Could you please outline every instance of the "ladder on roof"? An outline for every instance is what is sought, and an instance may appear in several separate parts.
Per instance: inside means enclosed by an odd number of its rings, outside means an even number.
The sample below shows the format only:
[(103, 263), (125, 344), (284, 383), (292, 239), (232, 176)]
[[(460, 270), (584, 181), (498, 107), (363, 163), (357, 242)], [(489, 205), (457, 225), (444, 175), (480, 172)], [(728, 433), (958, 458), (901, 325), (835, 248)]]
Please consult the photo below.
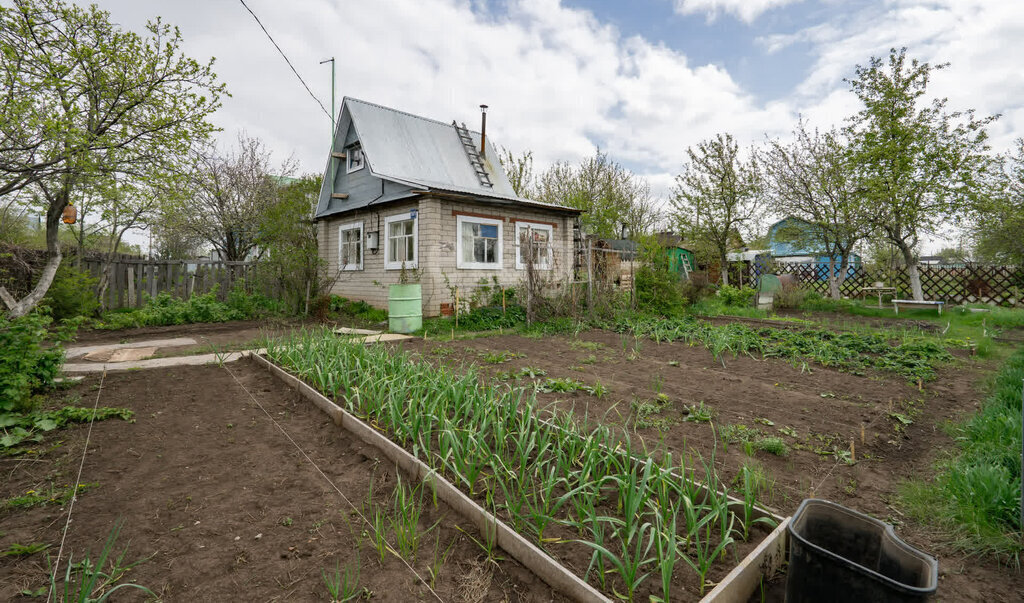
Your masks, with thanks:
[(461, 141), (470, 163), (477, 175), (481, 185), (489, 188), (493, 187), (493, 184), (483, 162), (483, 161), (469, 132), (464, 123), (460, 126), (454, 119), (452, 123)]

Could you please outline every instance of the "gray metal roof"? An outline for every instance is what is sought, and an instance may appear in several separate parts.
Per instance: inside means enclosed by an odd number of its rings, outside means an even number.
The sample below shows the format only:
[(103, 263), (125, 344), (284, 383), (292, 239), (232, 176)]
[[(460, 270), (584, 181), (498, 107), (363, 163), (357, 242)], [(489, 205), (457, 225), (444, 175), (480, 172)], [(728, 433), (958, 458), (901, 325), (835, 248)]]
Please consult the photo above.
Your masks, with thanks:
[[(417, 189), (442, 191), (482, 198), (523, 203), (531, 206), (574, 212), (579, 211), (572, 208), (524, 199), (516, 195), (499, 161), (497, 153), (489, 138), (483, 162), (493, 187), (482, 185), (452, 124), (426, 118), (346, 96), (343, 100), (338, 121), (338, 135), (343, 135), (349, 123), (353, 124), (371, 174), (377, 177)], [(470, 135), (478, 149), (480, 144), (480, 133), (470, 130)], [(325, 205), (318, 212), (319, 217), (329, 213)], [(352, 204), (344, 210), (357, 209)]]

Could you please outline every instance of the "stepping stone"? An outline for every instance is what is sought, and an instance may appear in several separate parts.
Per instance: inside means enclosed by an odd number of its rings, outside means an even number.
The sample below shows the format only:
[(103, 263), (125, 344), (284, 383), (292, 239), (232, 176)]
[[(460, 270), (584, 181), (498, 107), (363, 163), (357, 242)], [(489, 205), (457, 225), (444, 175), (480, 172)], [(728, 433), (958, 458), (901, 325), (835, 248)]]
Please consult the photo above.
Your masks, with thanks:
[(382, 342), (397, 341), (413, 339), (413, 336), (387, 333), (388, 334), (383, 334), (369, 335), (363, 338), (363, 343), (371, 343)]
[(128, 343), (105, 344), (89, 346), (68, 347), (65, 351), (66, 358), (70, 359), (86, 355), (92, 352), (107, 351), (129, 348), (164, 347), (170, 347), (192, 345), (197, 343), (195, 339), (191, 338), (174, 338), (170, 339), (161, 339), (141, 341)]
[(157, 351), (158, 347), (137, 347), (135, 348), (127, 348), (99, 350), (86, 354), (83, 359), (95, 362), (121, 362), (141, 360), (152, 357)]
[(364, 329), (353, 328), (345, 327), (341, 327), (332, 331), (336, 334), (343, 335), (377, 335), (381, 333), (381, 331)]

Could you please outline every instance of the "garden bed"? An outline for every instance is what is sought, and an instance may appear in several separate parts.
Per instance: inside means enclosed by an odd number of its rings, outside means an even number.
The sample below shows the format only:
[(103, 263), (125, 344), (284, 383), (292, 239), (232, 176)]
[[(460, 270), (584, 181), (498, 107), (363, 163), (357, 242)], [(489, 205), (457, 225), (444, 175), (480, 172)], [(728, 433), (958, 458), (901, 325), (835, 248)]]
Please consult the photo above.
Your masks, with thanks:
[[(118, 548), (130, 544), (127, 562), (146, 558), (123, 578), (148, 587), (165, 600), (329, 600), (320, 572), (361, 565), (360, 586), (371, 590), (375, 601), (432, 600), (429, 590), (391, 553), (381, 562), (361, 520), (252, 401), (245, 390), (250, 391), (362, 512), (377, 507), (389, 513), (399, 479), (407, 486), (417, 485), (413, 478), (398, 471), (378, 451), (343, 433), (322, 413), (263, 370), (244, 361), (227, 365), (245, 388), (240, 387), (226, 369), (212, 365), (106, 375), (99, 403), (135, 410), (135, 424), (110, 421), (95, 423), (81, 481), (91, 485), (76, 501), (64, 559), (71, 550), (77, 563), (88, 548), (94, 559), (117, 520), (124, 521)], [(483, 540), (471, 524), (441, 502), (435, 507), (428, 492), (422, 496), (423, 515), (416, 524), (423, 537), (412, 565), (428, 584), (436, 565), (435, 591), (446, 601), (564, 600), (507, 555), (490, 563), (474, 539)], [(0, 549), (37, 543), (50, 546), (46, 551), (22, 557), (0, 556), (0, 600), (13, 600), (22, 589), (34, 590), (46, 584), (46, 553), (55, 558), (67, 510), (58, 504), (0, 510)], [(86, 425), (51, 433), (33, 455), (0, 460), (5, 476), (0, 493), (5, 502), (29, 492), (59, 491), (74, 480), (84, 444)], [(100, 376), (92, 376), (65, 393), (93, 400)]]
[[(861, 376), (814, 364), (725, 354), (717, 360), (708, 350), (679, 342), (660, 343), (602, 330), (589, 330), (574, 336), (525, 337), (510, 335), (451, 341), (437, 340), (403, 342), (400, 347), (441, 366), (475, 365), (491, 382), (525, 386), (540, 382), (539, 400), (588, 418), (590, 423), (623, 426), (642, 439), (655, 455), (695, 450), (707, 458), (713, 450), (723, 482), (734, 483), (743, 465), (763, 468), (773, 483), (769, 505), (785, 516), (792, 513), (802, 499), (811, 495), (831, 499), (893, 523), (911, 543), (942, 557), (940, 591), (964, 600), (1000, 600), (1009, 585), (1022, 585), (1020, 574), (991, 562), (968, 561), (939, 545), (940, 540), (926, 528), (906, 521), (896, 502), (900, 485), (907, 479), (933, 474), (933, 463), (953, 441), (942, 429), (947, 422), (974, 411), (982, 398), (984, 375), (996, 365), (993, 361), (964, 357), (939, 365), (935, 379), (918, 384), (890, 371), (869, 369)], [(713, 422), (687, 421), (685, 411), (702, 403), (713, 410)], [(788, 450), (782, 457), (760, 447), (759, 439), (779, 438)], [(648, 403), (647, 425), (637, 425), (637, 402)], [(598, 396), (568, 384), (570, 380), (602, 393)], [(730, 444), (722, 440), (723, 427), (733, 431)], [(848, 458), (852, 439), (855, 457)]]
[[(757, 506), (757, 486), (731, 489), (738, 498), (730, 498), (709, 462), (698, 456), (665, 457), (660, 464), (604, 429), (581, 433), (570, 417), (553, 415), (547, 421), (538, 411), (531, 393), (481, 386), (476, 376), (432, 367), (387, 350), (345, 342), (324, 331), (297, 335), (267, 344), (267, 358), (307, 381), (327, 396), (321, 402), (328, 412), (341, 414), (331, 401), (377, 428), (449, 480), (511, 528), (607, 596), (639, 600), (654, 598), (691, 601), (706, 594), (778, 524)], [(754, 561), (755, 585), (762, 569), (769, 572), (779, 558), (768, 551), (771, 561)]]

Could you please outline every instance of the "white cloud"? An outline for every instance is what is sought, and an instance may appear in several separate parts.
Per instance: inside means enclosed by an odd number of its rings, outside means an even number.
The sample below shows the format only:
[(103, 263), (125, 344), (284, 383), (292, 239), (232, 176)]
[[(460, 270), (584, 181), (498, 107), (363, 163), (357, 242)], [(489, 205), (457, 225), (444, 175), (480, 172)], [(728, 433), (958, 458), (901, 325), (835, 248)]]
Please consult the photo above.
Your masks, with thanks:
[[(514, 151), (533, 150), (540, 168), (558, 160), (574, 160), (592, 153), (596, 144), (649, 178), (656, 192), (666, 194), (684, 159), (686, 148), (716, 133), (728, 131), (744, 144), (788, 133), (801, 113), (820, 128), (838, 124), (858, 108), (843, 79), (872, 55), (885, 55), (890, 47), (907, 45), (912, 57), (953, 64), (932, 80), (933, 92), (950, 98), (950, 108), (977, 108), (981, 113), (1004, 113), (991, 129), (994, 147), (1002, 151), (1024, 128), (1024, 59), (1015, 50), (1024, 35), (1024, 10), (1016, 3), (979, 0), (879, 0), (848, 13), (845, 3), (835, 3), (828, 19), (799, 31), (769, 33), (757, 41), (768, 53), (801, 43), (814, 61), (794, 90), (774, 100), (759, 99), (721, 65), (697, 63), (680, 51), (640, 36), (626, 36), (585, 10), (563, 6), (556, 0), (510, 0), (507, 11), (469, 0), (393, 0), (378, 2), (337, 2), (333, 0), (247, 0), (320, 98), (329, 99), (329, 68), (317, 64), (331, 55), (338, 59), (338, 97), (349, 95), (446, 121), (457, 119), (476, 127), (480, 102), (490, 104), (488, 127), (492, 139)], [(131, 0), (100, 0), (116, 19), (137, 30), (145, 18), (160, 14), (183, 29), (188, 53), (196, 58), (217, 56), (217, 70), (233, 94), (215, 118), (229, 144), (240, 128), (264, 139), (281, 159), (293, 152), (305, 171), (319, 172), (325, 160), (329, 123), (250, 16), (237, 2), (135, 2)], [(729, 13), (747, 21), (790, 0), (677, 0), (676, 10)], [(779, 56), (778, 72), (793, 69)]]
[(762, 14), (772, 9), (802, 1), (803, 0), (674, 0), (674, 6), (675, 12), (681, 15), (706, 14), (709, 22), (714, 20), (721, 14), (731, 14), (749, 24)]

